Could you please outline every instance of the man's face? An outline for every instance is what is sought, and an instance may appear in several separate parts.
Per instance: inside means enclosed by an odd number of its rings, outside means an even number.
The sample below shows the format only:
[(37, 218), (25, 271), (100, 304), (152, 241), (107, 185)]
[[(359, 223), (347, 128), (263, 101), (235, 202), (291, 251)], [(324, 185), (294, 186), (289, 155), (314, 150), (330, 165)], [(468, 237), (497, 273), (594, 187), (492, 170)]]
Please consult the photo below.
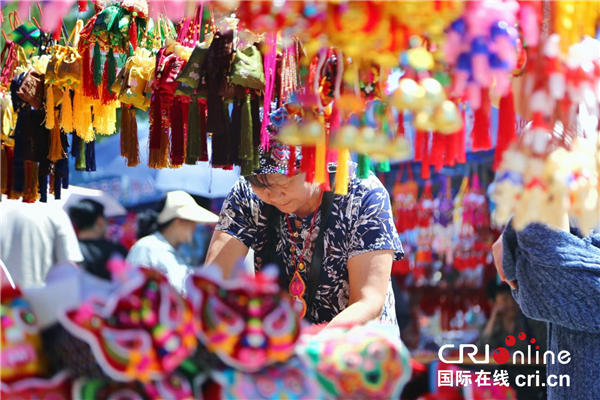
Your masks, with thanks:
[(101, 216), (97, 218), (96, 224), (98, 229), (99, 235), (100, 233), (101, 238), (105, 238), (107, 233), (108, 227), (108, 222), (106, 217), (102, 216)]
[(315, 185), (305, 182), (305, 174), (301, 174), (291, 177), (281, 174), (265, 174), (269, 187), (260, 188), (253, 185), (253, 189), (257, 196), (265, 203), (275, 206), (283, 213), (293, 213), (308, 201), (315, 192)]

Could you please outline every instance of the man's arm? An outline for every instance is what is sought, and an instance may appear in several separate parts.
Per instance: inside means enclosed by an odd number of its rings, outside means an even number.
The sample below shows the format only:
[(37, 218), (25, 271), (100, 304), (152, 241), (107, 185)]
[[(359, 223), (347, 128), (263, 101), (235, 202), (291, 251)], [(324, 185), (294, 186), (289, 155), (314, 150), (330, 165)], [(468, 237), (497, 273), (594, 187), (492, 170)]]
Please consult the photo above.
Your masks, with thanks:
[(594, 238), (581, 239), (569, 233), (537, 224), (531, 226), (520, 232), (515, 232), (509, 224), (501, 239), (502, 246), (500, 252), (496, 245), (495, 260), (498, 271), (506, 274), (505, 279), (509, 281), (518, 281), (518, 288), (513, 290), (513, 295), (525, 315), (533, 319), (550, 322), (575, 330), (596, 333), (600, 333), (600, 249), (594, 245)]
[(249, 248), (233, 236), (226, 232), (217, 230), (213, 234), (212, 239), (207, 252), (206, 265), (215, 264), (221, 268), (226, 279), (230, 278), (236, 264), (243, 261), (248, 252)]
[(342, 326), (355, 323), (363, 324), (380, 316), (383, 309), (390, 280), (390, 276), (394, 252), (393, 250), (378, 250), (363, 253), (349, 259), (348, 264), (348, 270), (350, 290), (349, 306), (332, 319), (327, 327)]

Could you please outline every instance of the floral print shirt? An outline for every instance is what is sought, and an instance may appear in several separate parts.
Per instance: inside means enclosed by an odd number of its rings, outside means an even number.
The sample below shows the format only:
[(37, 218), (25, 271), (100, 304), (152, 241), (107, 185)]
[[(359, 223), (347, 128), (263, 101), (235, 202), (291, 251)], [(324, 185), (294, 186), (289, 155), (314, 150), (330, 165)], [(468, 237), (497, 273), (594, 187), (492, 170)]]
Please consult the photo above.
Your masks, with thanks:
[[(357, 255), (376, 250), (394, 250), (395, 260), (399, 260), (405, 255), (392, 218), (389, 194), (377, 177), (372, 172), (367, 179), (357, 179), (355, 172), (355, 164), (352, 163), (348, 194), (344, 196), (334, 194), (330, 214), (324, 235), (324, 256), (319, 285), (312, 306), (307, 313), (308, 319), (314, 323), (327, 323), (348, 306), (349, 300), (349, 282), (347, 264), (348, 260)], [(264, 215), (266, 205), (256, 195), (251, 186), (243, 177), (239, 179), (224, 202), (216, 229), (226, 232), (236, 238), (255, 251), (255, 267), (257, 271), (264, 265), (260, 253), (266, 242), (266, 223), (278, 223), (279, 242), (276, 248), (279, 263), (284, 267), (286, 282), (290, 282), (295, 271), (290, 234), (285, 214), (281, 215), (278, 221), (270, 222)], [(383, 310), (380, 320), (381, 324), (397, 326), (394, 295), (390, 281)], [(309, 233), (314, 214), (301, 218), (288, 213), (292, 226), (296, 220), (302, 222), (298, 232), (302, 240), (297, 240), (296, 250), (303, 253), (302, 246)], [(314, 225), (311, 243), (315, 241), (319, 233), (322, 208), (318, 208)], [(307, 268), (299, 274), (308, 283)], [(311, 260), (313, 245), (304, 258)]]

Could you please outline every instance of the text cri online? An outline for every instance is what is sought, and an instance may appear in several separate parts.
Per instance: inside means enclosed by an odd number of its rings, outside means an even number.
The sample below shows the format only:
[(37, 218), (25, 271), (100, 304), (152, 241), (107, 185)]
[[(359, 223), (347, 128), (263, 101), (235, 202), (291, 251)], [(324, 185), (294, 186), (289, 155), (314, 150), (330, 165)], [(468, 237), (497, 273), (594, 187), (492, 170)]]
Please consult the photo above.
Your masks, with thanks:
[(538, 387), (542, 386), (557, 387), (555, 386), (564, 387), (570, 387), (570, 379), (569, 375), (555, 375), (551, 374), (546, 376), (546, 382), (540, 382), (540, 378), (539, 371), (536, 371), (536, 374), (522, 375), (524, 374), (517, 375), (515, 378), (515, 384), (520, 387)]
[[(515, 351), (512, 355), (512, 365), (532, 365), (545, 365), (559, 363), (566, 366), (571, 360), (570, 353), (565, 350), (561, 351), (556, 355), (551, 351), (547, 351), (541, 355), (537, 350), (532, 353), (531, 345), (529, 346), (526, 354), (521, 351)], [(447, 364), (463, 364), (466, 356), (470, 359), (473, 364), (489, 364), (489, 360), (490, 352), (489, 345), (485, 345), (485, 358), (475, 358), (479, 352), (477, 346), (470, 344), (461, 344), (458, 349), (458, 359), (450, 360), (443, 355), (445, 349), (451, 350), (455, 349), (455, 345), (449, 344), (441, 347), (438, 352), (438, 358), (443, 362)], [(570, 387), (570, 377), (567, 375), (548, 375), (545, 382), (540, 382), (539, 370), (536, 374), (520, 375), (515, 376), (515, 384), (520, 387), (546, 386), (553, 387)], [(494, 358), (497, 363), (501, 365), (506, 363), (511, 360), (508, 356), (504, 359)]]

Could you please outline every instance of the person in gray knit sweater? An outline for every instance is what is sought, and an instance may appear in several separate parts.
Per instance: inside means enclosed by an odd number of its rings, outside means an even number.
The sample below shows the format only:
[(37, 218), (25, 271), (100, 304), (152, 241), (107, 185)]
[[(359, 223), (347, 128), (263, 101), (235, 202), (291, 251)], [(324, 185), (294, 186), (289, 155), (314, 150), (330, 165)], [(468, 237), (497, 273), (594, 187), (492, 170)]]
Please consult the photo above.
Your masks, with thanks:
[(557, 357), (561, 351), (568, 351), (569, 357), (560, 362), (558, 356), (553, 364), (550, 360), (546, 366), (548, 378), (553, 374), (557, 383), (561, 375), (569, 376), (569, 385), (547, 385), (548, 400), (585, 400), (600, 399), (600, 234), (594, 234), (584, 237), (574, 228), (560, 230), (539, 224), (532, 224), (517, 233), (510, 224), (493, 247), (495, 262), (501, 278), (511, 286), (513, 295), (525, 315), (534, 319), (548, 322), (547, 348)]

